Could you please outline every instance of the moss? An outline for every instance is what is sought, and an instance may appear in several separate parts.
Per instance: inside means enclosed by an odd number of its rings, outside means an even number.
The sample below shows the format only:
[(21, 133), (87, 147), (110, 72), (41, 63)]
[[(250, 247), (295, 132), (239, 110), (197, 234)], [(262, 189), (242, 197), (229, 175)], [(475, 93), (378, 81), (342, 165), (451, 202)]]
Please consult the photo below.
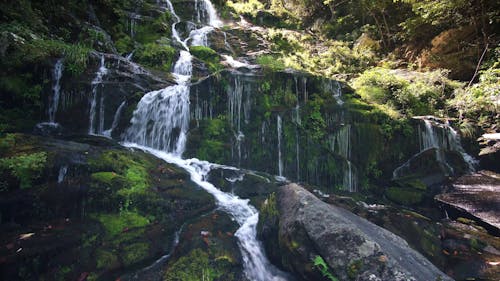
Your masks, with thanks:
[(95, 173), (92, 173), (91, 175), (91, 179), (105, 184), (111, 185), (112, 181), (120, 176), (115, 173), (116, 172), (99, 172)]
[(118, 263), (118, 259), (116, 255), (109, 251), (107, 251), (102, 249), (98, 249), (96, 255), (96, 265), (97, 269), (108, 269), (113, 267)]
[(276, 200), (276, 195), (273, 191), (269, 196), (262, 204), (260, 209), (260, 213), (264, 221), (270, 219), (270, 218), (274, 218), (279, 216), (279, 213)]
[(0, 158), (0, 169), (9, 170), (12, 175), (16, 177), (19, 180), (21, 189), (30, 188), (32, 185), (32, 181), (40, 177), (41, 173), (45, 166), (47, 159), (47, 152), (37, 152), (35, 153), (27, 154), (23, 154), (6, 158)]
[(176, 51), (173, 47), (164, 44), (152, 43), (148, 43), (138, 48), (135, 54), (135, 58), (138, 62), (150, 67), (165, 71), (170, 71), (172, 64)]
[(125, 211), (118, 214), (98, 214), (94, 216), (104, 227), (106, 231), (106, 235), (109, 237), (112, 237), (123, 232), (124, 229), (128, 228), (130, 229), (143, 227), (148, 225), (149, 223), (148, 219), (142, 216), (137, 213), (129, 211)]
[(206, 280), (208, 281), (215, 280), (224, 273), (220, 272), (217, 267), (211, 266), (210, 260), (208, 254), (200, 249), (194, 249), (188, 254), (180, 258), (168, 268), (164, 278), (165, 281), (191, 281)]
[(257, 57), (256, 62), (260, 65), (272, 71), (281, 71), (285, 69), (286, 68), (284, 63), (283, 63), (279, 57), (271, 55), (264, 55)]
[(133, 243), (135, 244), (128, 245), (123, 248), (124, 253), (121, 255), (123, 262), (126, 266), (134, 264), (142, 261), (148, 257), (149, 249), (149, 245), (146, 243)]
[(210, 72), (216, 72), (222, 69), (223, 69), (223, 67), (220, 63), (220, 58), (216, 51), (208, 47), (202, 46), (191, 46), (190, 49), (190, 53), (195, 57), (204, 62)]
[(356, 280), (357, 277), (361, 268), (362, 268), (363, 264), (362, 260), (355, 260), (350, 263), (347, 268), (347, 273), (348, 277), (352, 280)]
[(417, 204), (421, 202), (423, 198), (423, 195), (421, 191), (405, 188), (391, 187), (386, 190), (386, 196), (391, 200), (399, 204), (404, 205), (412, 205)]

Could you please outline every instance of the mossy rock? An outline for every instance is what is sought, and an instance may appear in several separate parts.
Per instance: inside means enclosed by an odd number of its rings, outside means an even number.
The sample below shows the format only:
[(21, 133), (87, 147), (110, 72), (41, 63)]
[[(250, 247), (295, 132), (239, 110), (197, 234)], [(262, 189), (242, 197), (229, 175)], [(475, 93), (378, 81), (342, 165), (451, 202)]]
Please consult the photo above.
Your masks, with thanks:
[(124, 252), (120, 255), (122, 259), (125, 266), (128, 266), (145, 260), (149, 255), (149, 244), (140, 242), (125, 246), (123, 249)]
[(387, 189), (385, 193), (388, 198), (392, 201), (402, 205), (415, 205), (421, 203), (423, 199), (423, 193), (424, 192), (413, 189), (407, 188), (391, 187)]

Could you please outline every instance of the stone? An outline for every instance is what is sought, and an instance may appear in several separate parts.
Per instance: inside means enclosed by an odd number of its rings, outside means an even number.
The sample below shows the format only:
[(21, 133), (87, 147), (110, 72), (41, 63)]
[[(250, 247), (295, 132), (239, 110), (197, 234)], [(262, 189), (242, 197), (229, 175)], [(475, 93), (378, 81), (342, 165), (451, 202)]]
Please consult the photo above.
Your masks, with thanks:
[[(277, 232), (282, 265), (285, 269), (293, 272), (305, 280), (333, 280), (326, 277), (325, 271), (339, 280), (401, 280), (453, 280), (439, 270), (419, 253), (409, 247), (406, 241), (392, 233), (346, 210), (323, 202), (297, 184), (290, 184), (281, 188), (277, 194), (276, 202), (279, 212), (278, 218), (279, 224)], [(328, 266), (319, 271), (317, 264), (322, 260)], [(266, 240), (274, 237), (265, 237)], [(270, 259), (277, 260), (276, 256)]]

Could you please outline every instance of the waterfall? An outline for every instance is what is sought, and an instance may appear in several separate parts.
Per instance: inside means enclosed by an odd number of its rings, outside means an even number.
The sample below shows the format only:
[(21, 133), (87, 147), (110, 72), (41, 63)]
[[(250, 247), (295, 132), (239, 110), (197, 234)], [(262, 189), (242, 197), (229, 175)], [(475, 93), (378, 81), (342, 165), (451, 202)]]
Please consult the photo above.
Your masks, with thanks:
[(449, 171), (453, 173), (453, 169), (446, 161), (444, 153), (445, 150), (458, 152), (462, 157), (467, 166), (469, 172), (474, 172), (477, 162), (473, 157), (466, 153), (461, 145), (459, 136), (455, 130), (451, 127), (447, 121), (443, 124), (438, 124), (438, 126), (434, 126), (432, 121), (424, 118), (424, 131), (419, 126), (420, 140), (420, 152), (432, 148), (436, 148), (436, 158), (438, 162), (443, 164)]
[(420, 151), (414, 155), (407, 161), (393, 171), (393, 179), (404, 176), (405, 172), (410, 171), (410, 161), (423, 153), (429, 149), (435, 149), (435, 154), (436, 160), (445, 174), (449, 174), (454, 172), (453, 168), (446, 160), (445, 151), (453, 151), (459, 153), (467, 167), (469, 173), (474, 172), (477, 165), (477, 161), (471, 155), (467, 154), (461, 145), (459, 136), (455, 130), (449, 125), (448, 121), (443, 123), (439, 123), (431, 117), (426, 117), (422, 119), (423, 125), (418, 125), (419, 143)]
[(115, 113), (112, 124), (110, 128), (110, 129), (103, 131), (103, 135), (109, 137), (111, 137), (111, 135), (113, 131), (118, 125), (121, 115), (122, 112), (125, 107), (126, 103), (126, 101), (123, 101), (120, 105)]
[(53, 80), (52, 91), (53, 95), (49, 98), (49, 106), (48, 110), (49, 120), (50, 123), (55, 123), (56, 112), (57, 112), (59, 102), (60, 94), (60, 80), (62, 76), (63, 70), (63, 59), (58, 59), (55, 65), (54, 64), (53, 74), (52, 72)]
[[(96, 131), (95, 124), (97, 116), (96, 117), (97, 97), (97, 92), (98, 86), (103, 82), (103, 77), (107, 74), (108, 70), (105, 65), (105, 60), (104, 55), (101, 55), (100, 63), (100, 67), (96, 73), (96, 75), (91, 84), (92, 86), (92, 91), (90, 108), (89, 117), (89, 134), (99, 134), (103, 131)], [(99, 124), (100, 130), (102, 125), (104, 121), (104, 116), (103, 94), (101, 93), (100, 107), (100, 111), (99, 118), (101, 119)]]
[(328, 143), (330, 150), (335, 153), (339, 155), (344, 159), (343, 168), (343, 184), (344, 190), (351, 192), (357, 191), (357, 178), (355, 168), (350, 160), (351, 154), (351, 125), (345, 125), (338, 130), (334, 135), (329, 136)]
[(277, 115), (277, 130), (278, 156), (278, 174), (281, 178), (283, 175), (283, 164), (281, 147), (282, 129), (282, 120), (280, 115)]
[[(248, 199), (241, 199), (235, 195), (223, 192), (207, 181), (206, 177), (213, 164), (195, 159), (184, 160), (180, 157), (184, 151), (186, 138), (189, 122), (189, 92), (192, 68), (191, 55), (188, 51), (187, 43), (190, 38), (182, 41), (174, 27), (180, 20), (169, 1), (163, 0), (176, 19), (172, 26), (174, 39), (181, 42), (186, 51), (181, 51), (180, 56), (175, 65), (173, 73), (177, 84), (161, 90), (150, 92), (143, 96), (133, 114), (130, 126), (124, 136), (124, 146), (139, 148), (146, 151), (170, 163), (176, 164), (186, 170), (191, 175), (191, 180), (214, 196), (220, 208), (232, 216), (240, 226), (235, 235), (238, 240), (244, 263), (244, 271), (248, 279), (257, 281), (280, 280), (287, 280), (287, 276), (270, 264), (266, 257), (261, 244), (256, 237), (256, 227), (258, 219), (258, 211), (250, 205)], [(212, 26), (218, 26), (216, 14), (210, 1), (203, 0), (207, 15)], [(189, 36), (211, 31), (203, 27)]]
[(324, 82), (323, 87), (325, 91), (326, 92), (331, 93), (333, 98), (335, 99), (338, 105), (343, 105), (344, 102), (341, 97), (342, 97), (342, 86), (340, 82), (335, 80), (329, 80)]
[(64, 165), (60, 167), (58, 174), (58, 180), (57, 182), (58, 184), (63, 182), (67, 173), (68, 167), (67, 165)]

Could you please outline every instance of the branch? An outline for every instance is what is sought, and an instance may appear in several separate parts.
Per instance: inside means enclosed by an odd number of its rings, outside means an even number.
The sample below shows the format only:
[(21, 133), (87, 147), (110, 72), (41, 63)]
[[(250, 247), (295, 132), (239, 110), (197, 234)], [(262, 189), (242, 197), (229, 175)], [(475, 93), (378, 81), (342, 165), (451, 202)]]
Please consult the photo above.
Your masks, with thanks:
[(481, 64), (488, 49), (489, 44), (486, 44), (485, 48), (480, 58), (476, 67), (475, 72), (472, 78), (468, 84), (467, 87), (470, 87), (472, 84), (477, 75), (478, 72)]

